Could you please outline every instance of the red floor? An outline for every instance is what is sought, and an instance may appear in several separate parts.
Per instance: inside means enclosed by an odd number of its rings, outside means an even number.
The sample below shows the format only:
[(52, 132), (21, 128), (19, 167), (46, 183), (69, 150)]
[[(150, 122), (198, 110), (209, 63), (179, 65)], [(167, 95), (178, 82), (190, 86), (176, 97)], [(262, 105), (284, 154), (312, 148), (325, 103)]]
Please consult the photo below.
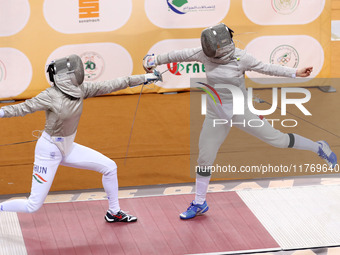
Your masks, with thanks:
[(197, 217), (191, 220), (184, 221), (179, 219), (179, 213), (185, 210), (189, 203), (193, 199), (193, 195), (182, 195), (121, 199), (120, 204), (122, 209), (128, 211), (132, 214), (138, 216), (138, 221), (134, 223), (106, 223), (104, 217), (107, 207), (107, 201), (93, 201), (66, 203), (46, 204), (37, 212), (33, 214), (18, 214), (28, 254), (33, 255), (46, 254), (50, 255), (57, 254), (65, 255), (74, 254), (96, 254), (100, 255), (109, 254), (182, 254), (186, 254), (216, 252), (276, 248), (280, 247), (235, 192), (209, 193), (207, 199), (210, 209), (205, 216)]

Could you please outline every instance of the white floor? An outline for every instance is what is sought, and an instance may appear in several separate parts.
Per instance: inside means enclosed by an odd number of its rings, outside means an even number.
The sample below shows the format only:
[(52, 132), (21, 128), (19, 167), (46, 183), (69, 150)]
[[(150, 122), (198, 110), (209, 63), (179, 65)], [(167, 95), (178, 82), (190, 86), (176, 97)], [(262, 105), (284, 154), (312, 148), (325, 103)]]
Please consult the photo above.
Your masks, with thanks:
[(5, 212), (1, 212), (0, 215), (0, 255), (26, 255), (27, 253), (21, 230), (19, 223), (18, 216), (17, 218), (17, 213)]
[(340, 185), (321, 186), (316, 186), (297, 187), (287, 188), (273, 188), (257, 190), (242, 190), (237, 192), (240, 196), (282, 248), (283, 250), (294, 249), (333, 246), (340, 245)]

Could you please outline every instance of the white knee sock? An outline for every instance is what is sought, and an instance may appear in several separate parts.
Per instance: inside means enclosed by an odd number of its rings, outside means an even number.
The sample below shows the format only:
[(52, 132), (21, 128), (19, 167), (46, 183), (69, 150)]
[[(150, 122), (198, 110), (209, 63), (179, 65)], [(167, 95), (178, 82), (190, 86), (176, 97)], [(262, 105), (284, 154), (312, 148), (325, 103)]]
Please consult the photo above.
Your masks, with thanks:
[(102, 181), (104, 189), (108, 197), (109, 203), (109, 208), (111, 212), (115, 214), (119, 212), (120, 210), (119, 202), (118, 197), (118, 185), (117, 174), (117, 170), (113, 170), (115, 171), (111, 171), (107, 174), (104, 174), (102, 178)]
[(207, 193), (208, 187), (211, 177), (212, 176), (207, 176), (207, 177), (196, 174), (196, 193), (194, 203), (197, 204), (203, 204), (206, 199), (206, 195)]
[(28, 200), (24, 199), (16, 199), (14, 200), (8, 201), (1, 203), (0, 204), (0, 211), (15, 212), (19, 212), (28, 213), (29, 211), (27, 206), (28, 202)]
[(293, 148), (303, 150), (307, 150), (312, 151), (316, 153), (318, 153), (318, 152), (320, 145), (316, 142), (314, 142), (311, 140), (296, 134), (293, 134), (295, 139), (295, 142)]

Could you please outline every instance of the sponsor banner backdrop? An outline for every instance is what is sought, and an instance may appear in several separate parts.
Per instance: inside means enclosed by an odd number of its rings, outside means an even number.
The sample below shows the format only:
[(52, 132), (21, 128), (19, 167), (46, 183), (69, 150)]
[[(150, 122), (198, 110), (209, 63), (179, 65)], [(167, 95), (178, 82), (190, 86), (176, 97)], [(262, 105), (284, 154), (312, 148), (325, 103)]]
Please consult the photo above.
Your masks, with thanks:
[[(47, 65), (53, 60), (67, 55), (76, 54), (80, 56), (84, 64), (85, 76), (85, 81), (103, 81), (116, 78), (123, 76), (127, 76), (132, 74), (133, 66), (132, 58), (127, 50), (121, 46), (117, 44), (113, 43), (94, 43), (90, 44), (84, 44), (66, 45), (59, 48), (54, 51), (47, 59), (46, 64)], [(48, 76), (46, 73), (46, 78), (48, 82)], [(116, 61), (117, 58), (121, 61)]]
[[(205, 78), (205, 72), (204, 65), (200, 63), (194, 62), (185, 62), (183, 63), (173, 63), (161, 66), (158, 68), (160, 72), (164, 72), (163, 77), (163, 81), (156, 84), (161, 87), (170, 89), (175, 87), (180, 88), (187, 88), (190, 83), (190, 78)], [(200, 39), (174, 39), (170, 40), (165, 40), (157, 43), (150, 49), (149, 53), (159, 54), (173, 50), (179, 50), (185, 48), (194, 48), (200, 46)]]
[(61, 33), (72, 34), (79, 33), (100, 32), (113, 31), (123, 26), (130, 18), (132, 9), (132, 0), (126, 0), (122, 1), (118, 0), (104, 0), (96, 1), (78, 0), (80, 1), (60, 0), (56, 1), (52, 0), (45, 0), (43, 9), (45, 18), (47, 22), (52, 28)]
[(5, 36), (10, 36), (16, 34), (22, 30), (26, 25), (30, 16), (30, 5), (28, 0), (12, 0), (10, 1), (6, 0), (0, 0), (0, 37)]
[(211, 26), (220, 22), (227, 15), (230, 5), (230, 0), (201, 0), (197, 1), (177, 0), (145, 0), (145, 10), (147, 16), (153, 24), (159, 27), (168, 29), (169, 28), (193, 28)]
[[(246, 50), (253, 53), (253, 56), (266, 63), (282, 65), (294, 68), (301, 66), (313, 66), (313, 71), (310, 77), (313, 78), (317, 76), (322, 69), (324, 62), (324, 54), (323, 49), (319, 42), (312, 37), (304, 35), (293, 35), (288, 36), (267, 36), (259, 37), (253, 40), (247, 45)], [(258, 78), (264, 78), (269, 76), (255, 72), (247, 72), (247, 76), (251, 79), (254, 80)], [(303, 82), (303, 79), (288, 79), (287, 83)], [(263, 81), (267, 80), (267, 82), (273, 82), (273, 79), (263, 79)]]
[[(19, 95), (26, 90), (30, 83), (32, 78), (32, 67), (30, 62), (26, 55), (16, 49), (12, 48), (0, 48), (0, 95), (5, 98), (10, 98), (15, 97)], [(17, 72), (20, 70), (20, 73)]]
[(313, 21), (318, 18), (324, 9), (325, 4), (325, 0), (311, 0), (307, 1), (301, 0), (270, 0), (266, 1), (260, 0), (243, 0), (243, 8), (246, 15), (250, 20), (256, 24), (261, 25), (296, 25), (309, 23)]
[[(0, 38), (0, 99), (23, 99), (33, 97), (49, 86), (45, 71), (46, 66), (52, 59), (75, 53), (82, 57), (86, 74), (86, 80), (93, 81), (112, 79), (122, 76), (145, 73), (141, 62), (146, 53), (162, 54), (172, 50), (199, 46), (201, 32), (204, 28), (223, 22), (235, 31), (234, 41), (237, 47), (245, 49), (261, 60), (299, 68), (306, 65), (314, 65), (313, 78), (330, 78), (331, 0), (158, 0), (128, 0), (124, 1), (112, 0), (16, 0), (10, 1), (0, 0)], [(164, 82), (145, 87), (142, 93), (154, 93), (189, 90), (190, 86), (190, 78), (204, 78), (204, 66), (199, 63), (173, 63), (158, 68), (164, 73)], [(131, 93), (140, 93), (140, 86), (120, 91), (114, 94)], [(296, 81), (291, 83), (288, 78), (284, 86), (303, 86)], [(266, 87), (272, 84), (254, 82), (253, 87)], [(259, 77), (252, 73), (246, 73), (251, 79)], [(310, 86), (309, 82), (302, 85)]]

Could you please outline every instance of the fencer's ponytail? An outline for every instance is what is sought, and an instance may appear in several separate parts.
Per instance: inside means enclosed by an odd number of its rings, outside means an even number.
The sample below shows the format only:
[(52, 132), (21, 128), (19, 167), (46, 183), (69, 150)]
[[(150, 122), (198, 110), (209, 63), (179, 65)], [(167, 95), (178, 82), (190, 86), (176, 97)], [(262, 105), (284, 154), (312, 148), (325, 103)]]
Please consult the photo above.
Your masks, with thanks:
[(48, 73), (50, 82), (54, 84), (55, 84), (54, 78), (55, 72), (54, 62), (51, 62), (48, 66), (46, 72)]

